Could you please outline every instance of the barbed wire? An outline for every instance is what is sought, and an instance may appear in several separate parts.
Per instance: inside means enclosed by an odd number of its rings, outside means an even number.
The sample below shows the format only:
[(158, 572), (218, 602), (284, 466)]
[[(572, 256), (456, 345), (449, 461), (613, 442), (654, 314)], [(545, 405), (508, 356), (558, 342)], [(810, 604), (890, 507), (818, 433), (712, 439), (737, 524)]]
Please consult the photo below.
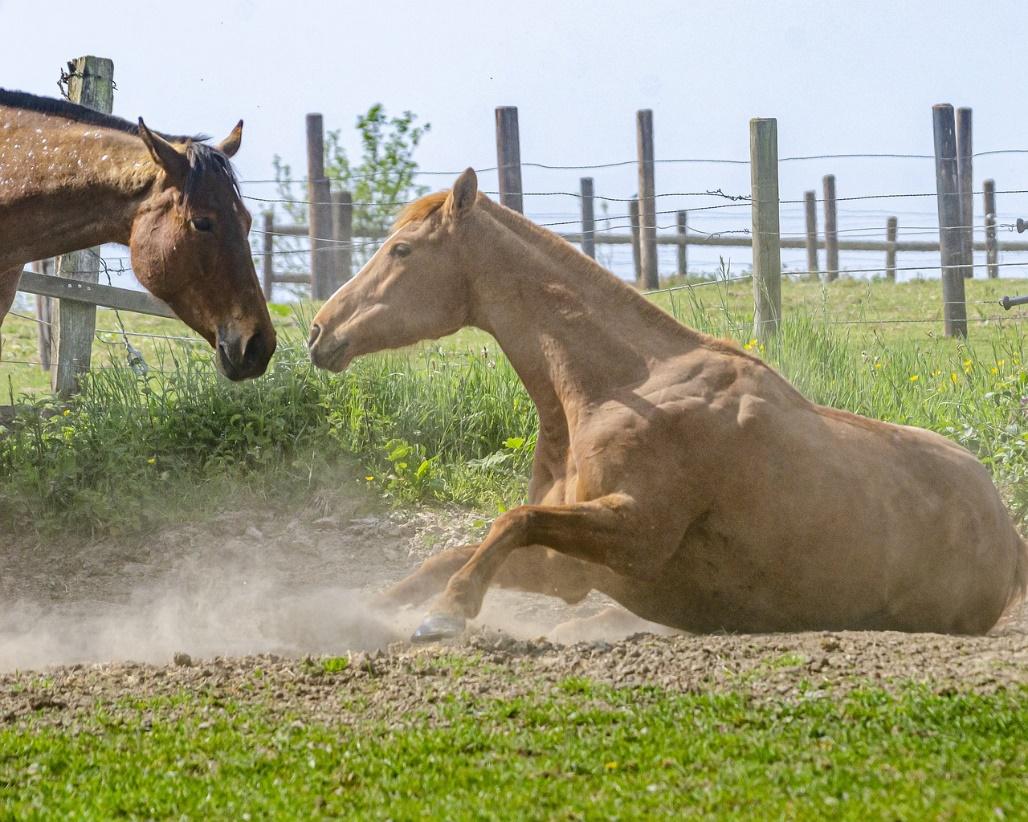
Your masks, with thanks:
[[(728, 194), (718, 191), (698, 192), (680, 192), (656, 194), (654, 198), (673, 196), (708, 196), (724, 198), (733, 202), (679, 209), (661, 210), (658, 214), (676, 213), (681, 210), (690, 213), (737, 207), (751, 207), (752, 203), (750, 195), (742, 194)], [(836, 203), (875, 200), (930, 198), (942, 196), (937, 192), (895, 192), (891, 193), (858, 195), (834, 198)], [(331, 202), (281, 198), (262, 198), (244, 195), (244, 199), (273, 203), (287, 203), (299, 205), (334, 205)], [(398, 207), (412, 204), (421, 198), (417, 198), (412, 200), (358, 203), (353, 205)], [(1021, 195), (1028, 194), (1028, 189), (995, 190), (994, 195)], [(581, 193), (571, 192), (538, 192), (539, 196), (558, 196), (581, 197)], [(806, 199), (780, 199), (777, 205), (806, 205)], [(629, 198), (603, 198), (619, 202), (632, 202), (638, 200), (637, 196)], [(971, 196), (982, 196), (985, 191), (972, 191)], [(822, 204), (827, 201), (823, 198), (814, 198), (814, 202)], [(520, 196), (534, 196), (530, 191)], [(498, 192), (482, 192), (493, 196)], [(579, 218), (568, 222), (580, 222)]]
[[(934, 154), (890, 152), (853, 152), (785, 156), (778, 159), (779, 163), (825, 160), (870, 159), (912, 159), (935, 160)], [(484, 174), (510, 168), (534, 168), (542, 170), (563, 171), (595, 170), (634, 166), (639, 164), (638, 158), (604, 163), (564, 165), (534, 162), (523, 162), (506, 166), (484, 166), (473, 168), (477, 174)], [(729, 165), (750, 165), (750, 159), (710, 158), (658, 158), (653, 161), (655, 165), (694, 164)], [(256, 179), (240, 180), (240, 184), (309, 184), (309, 178), (288, 178), (284, 179)], [(1028, 149), (999, 149), (971, 153), (971, 158), (1005, 155), (1017, 155), (1028, 154)], [(457, 176), (465, 170), (418, 170), (412, 171), (415, 176)], [(374, 175), (358, 175), (348, 179), (354, 182), (361, 182), (376, 179)]]
[[(727, 194), (720, 190), (707, 190), (703, 191), (679, 192), (663, 192), (652, 195), (656, 199), (670, 197), (719, 197), (735, 201), (750, 200), (750, 195), (741, 194), (737, 195)], [(269, 203), (285, 203), (303, 205), (337, 205), (332, 201), (315, 201), (300, 199), (258, 197), (251, 195), (242, 195), (244, 199)], [(409, 205), (418, 201), (418, 197), (412, 200), (390, 201), (357, 201), (347, 205), (358, 207), (397, 207)], [(521, 192), (521, 197), (568, 197), (583, 199), (583, 195), (579, 192), (543, 191), (530, 192)], [(603, 201), (628, 203), (637, 201), (639, 197), (616, 197), (600, 195), (591, 195), (590, 199)], [(480, 193), (496, 197), (500, 196), (501, 192), (493, 190), (484, 190)]]

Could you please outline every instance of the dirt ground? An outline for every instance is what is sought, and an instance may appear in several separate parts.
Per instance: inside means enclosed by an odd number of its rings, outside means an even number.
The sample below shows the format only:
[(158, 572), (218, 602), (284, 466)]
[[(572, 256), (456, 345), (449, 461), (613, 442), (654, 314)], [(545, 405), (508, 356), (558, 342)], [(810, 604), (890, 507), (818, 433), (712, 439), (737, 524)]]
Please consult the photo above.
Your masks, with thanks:
[[(295, 512), (253, 511), (227, 513), (212, 522), (165, 529), (145, 539), (39, 545), (27, 538), (5, 548), (0, 560), (0, 721), (96, 700), (202, 686), (242, 698), (275, 698), (282, 710), (345, 716), (338, 689), (340, 678), (367, 692), (386, 717), (410, 699), (421, 702), (447, 687), (501, 694), (536, 689), (573, 675), (616, 684), (652, 684), (678, 689), (742, 688), (762, 697), (799, 694), (800, 687), (838, 691), (862, 682), (921, 681), (935, 687), (986, 690), (1028, 683), (1028, 605), (1021, 604), (985, 638), (857, 632), (719, 636), (655, 635), (605, 622), (601, 614), (610, 604), (597, 594), (573, 608), (546, 597), (492, 590), (482, 614), (464, 639), (445, 647), (416, 648), (405, 641), (422, 614), (415, 609), (387, 619), (371, 614), (366, 597), (409, 571), (432, 552), (477, 538), (486, 523), (465, 512), (382, 512), (360, 499)], [(310, 657), (350, 655), (353, 663), (343, 672), (326, 675)], [(452, 661), (465, 656), (487, 664), (461, 666), (457, 677)], [(33, 685), (45, 669), (48, 688), (43, 694)], [(254, 690), (251, 683), (258, 668), (266, 687)]]

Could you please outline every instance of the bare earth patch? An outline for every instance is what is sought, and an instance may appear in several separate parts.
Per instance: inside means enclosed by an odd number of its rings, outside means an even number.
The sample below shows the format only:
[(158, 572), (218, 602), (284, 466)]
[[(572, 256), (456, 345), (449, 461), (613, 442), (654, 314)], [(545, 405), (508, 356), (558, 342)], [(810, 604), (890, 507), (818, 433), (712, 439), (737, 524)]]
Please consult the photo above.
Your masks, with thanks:
[(211, 523), (176, 527), (133, 542), (112, 539), (41, 547), (26, 539), (6, 549), (0, 560), (0, 721), (65, 723), (100, 704), (127, 711), (124, 700), (201, 691), (215, 698), (261, 702), (276, 711), (343, 723), (357, 711), (402, 723), (407, 704), (423, 707), (458, 692), (504, 697), (537, 692), (573, 678), (690, 691), (742, 690), (758, 698), (793, 699), (841, 693), (859, 686), (919, 682), (941, 689), (988, 691), (1028, 684), (1028, 606), (1020, 605), (986, 638), (861, 632), (715, 636), (626, 636), (599, 620), (555, 631), (563, 622), (595, 616), (609, 604), (598, 595), (573, 608), (548, 598), (503, 591), (490, 591), (483, 614), (463, 641), (420, 649), (405, 642), (422, 613), (414, 610), (387, 618), (371, 613), (366, 596), (407, 573), (427, 554), (477, 537), (485, 523), (464, 512), (382, 513), (364, 502), (334, 503), (329, 514), (323, 505), (289, 515), (270, 511), (227, 514)]

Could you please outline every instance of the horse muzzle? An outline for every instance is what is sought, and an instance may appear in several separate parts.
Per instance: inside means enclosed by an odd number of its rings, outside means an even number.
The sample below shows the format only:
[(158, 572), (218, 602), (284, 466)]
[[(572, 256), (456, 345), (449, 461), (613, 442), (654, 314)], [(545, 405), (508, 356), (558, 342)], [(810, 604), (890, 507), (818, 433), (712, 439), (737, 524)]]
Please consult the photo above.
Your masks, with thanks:
[(276, 347), (276, 338), (259, 329), (248, 335), (221, 326), (217, 331), (216, 346), (217, 363), (220, 371), (230, 380), (239, 381), (260, 376), (265, 372)]
[(349, 354), (349, 339), (336, 340), (325, 334), (322, 327), (315, 323), (311, 328), (308, 344), (309, 354), (314, 365), (323, 369), (336, 372), (342, 371), (352, 358)]

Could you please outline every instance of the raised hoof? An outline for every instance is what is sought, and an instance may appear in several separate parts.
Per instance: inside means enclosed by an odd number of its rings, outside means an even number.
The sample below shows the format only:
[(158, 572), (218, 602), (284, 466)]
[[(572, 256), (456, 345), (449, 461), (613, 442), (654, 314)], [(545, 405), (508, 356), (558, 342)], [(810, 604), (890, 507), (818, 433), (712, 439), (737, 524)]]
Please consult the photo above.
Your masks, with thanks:
[(412, 643), (430, 643), (458, 637), (464, 632), (465, 626), (464, 618), (447, 614), (430, 614), (415, 631), (411, 638)]

